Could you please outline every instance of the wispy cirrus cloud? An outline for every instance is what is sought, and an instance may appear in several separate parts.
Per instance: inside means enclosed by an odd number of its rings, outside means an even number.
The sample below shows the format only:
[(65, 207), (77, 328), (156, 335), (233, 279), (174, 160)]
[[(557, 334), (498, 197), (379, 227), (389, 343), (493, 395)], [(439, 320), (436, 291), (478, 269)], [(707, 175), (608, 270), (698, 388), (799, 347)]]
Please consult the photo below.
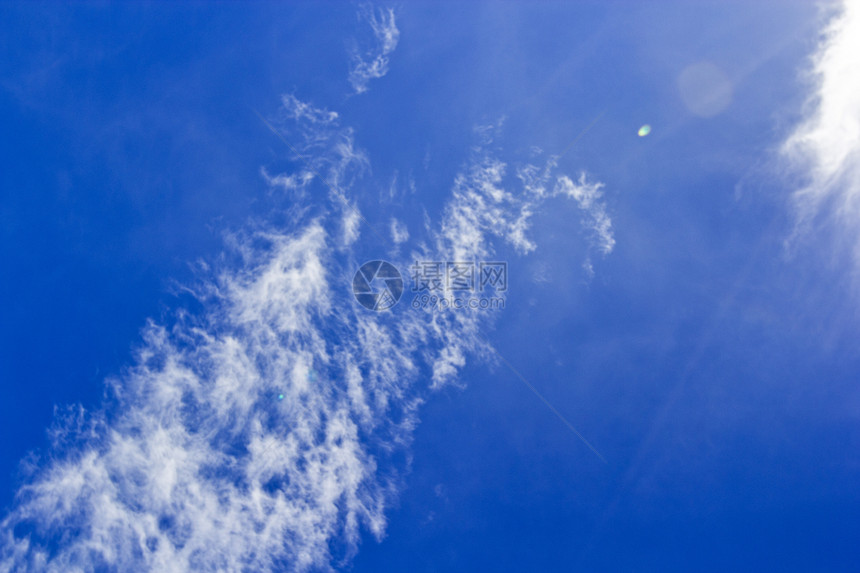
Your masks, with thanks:
[(783, 144), (781, 151), (793, 170), (800, 173), (803, 182), (794, 195), (799, 217), (798, 232), (805, 232), (817, 216), (834, 217), (852, 236), (860, 257), (860, 2), (845, 0), (832, 8), (832, 14), (812, 59), (808, 77), (811, 93), (805, 107), (804, 117)]
[(409, 234), (408, 229), (404, 223), (395, 218), (392, 217), (390, 225), (391, 238), (395, 245), (405, 242), (409, 239)]
[[(14, 506), (0, 524), (0, 565), (4, 570), (62, 572), (105, 570), (176, 572), (185, 571), (304, 571), (326, 569), (348, 561), (357, 549), (362, 530), (381, 538), (386, 526), (385, 512), (396, 495), (404, 467), (399, 460), (409, 447), (418, 408), (430, 388), (454, 383), (468, 356), (481, 355), (490, 343), (480, 334), (492, 325), (493, 314), (470, 308), (446, 312), (405, 308), (399, 313), (371, 313), (357, 305), (346, 287), (357, 268), (353, 248), (364, 231), (356, 182), (368, 173), (369, 158), (357, 147), (352, 130), (339, 125), (338, 115), (287, 95), (272, 126), (283, 138), (298, 138), (290, 147), (299, 166), (293, 173), (262, 174), (274, 192), (317, 189), (326, 193), (299, 193), (305, 204), (291, 208), (287, 228), (260, 220), (228, 236), (229, 256), (191, 289), (204, 309), (198, 314), (179, 312), (174, 325), (147, 324), (133, 366), (120, 378), (109, 381), (112, 398), (100, 412), (78, 412), (57, 427), (55, 452), (34, 465), (32, 478), (20, 489)], [(552, 173), (554, 166), (524, 166), (534, 178), (508, 177), (506, 164), (479, 146), (456, 179), (442, 218), (412, 255), (437, 260), (477, 260), (493, 256), (500, 240), (525, 253), (536, 247), (527, 234), (530, 217), (546, 197), (561, 193), (594, 206), (597, 186)], [(392, 218), (392, 231), (405, 247), (409, 237)], [(405, 269), (410, 259), (393, 261)]]
[(390, 54), (397, 48), (400, 33), (396, 25), (395, 11), (390, 8), (382, 8), (376, 9), (366, 4), (359, 10), (359, 17), (370, 25), (374, 38), (373, 46), (363, 50), (357, 47), (353, 48), (351, 56), (352, 60), (349, 76), (349, 80), (355, 92), (359, 94), (367, 91), (367, 86), (371, 80), (380, 78), (386, 75), (388, 71)]
[[(517, 172), (517, 176), (521, 181), (528, 193), (541, 201), (548, 197), (562, 196), (573, 199), (579, 207), (581, 228), (589, 235), (589, 251), (582, 265), (590, 278), (594, 273), (592, 259), (592, 251), (597, 250), (602, 257), (611, 253), (615, 245), (614, 233), (611, 220), (604, 200), (602, 183), (589, 180), (583, 171), (575, 181), (566, 175), (551, 176), (557, 165), (558, 157), (552, 155), (543, 167), (528, 164), (520, 167)], [(534, 246), (524, 242), (522, 247), (530, 251)], [(530, 215), (532, 208), (531, 204), (526, 211)], [(527, 217), (521, 224), (527, 224)]]

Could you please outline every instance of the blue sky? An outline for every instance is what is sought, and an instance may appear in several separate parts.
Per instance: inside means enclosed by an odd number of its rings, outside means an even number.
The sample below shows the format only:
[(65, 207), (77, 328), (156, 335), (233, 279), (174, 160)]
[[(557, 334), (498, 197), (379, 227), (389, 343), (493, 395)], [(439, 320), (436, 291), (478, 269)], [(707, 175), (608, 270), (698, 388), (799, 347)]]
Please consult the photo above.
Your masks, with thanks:
[[(857, 4), (796, 2), (410, 3), (396, 4), (1, 4), (0, 44), (0, 288), (7, 305), (0, 327), (2, 410), (0, 565), (12, 571), (596, 571), (853, 570), (858, 557), (860, 442), (858, 247), (860, 243), (860, 120)], [(416, 261), (506, 261), (510, 279), (502, 310), (414, 309), (407, 268)], [(408, 279), (403, 298), (387, 312), (366, 311), (352, 297), (352, 276), (363, 262), (390, 260)]]

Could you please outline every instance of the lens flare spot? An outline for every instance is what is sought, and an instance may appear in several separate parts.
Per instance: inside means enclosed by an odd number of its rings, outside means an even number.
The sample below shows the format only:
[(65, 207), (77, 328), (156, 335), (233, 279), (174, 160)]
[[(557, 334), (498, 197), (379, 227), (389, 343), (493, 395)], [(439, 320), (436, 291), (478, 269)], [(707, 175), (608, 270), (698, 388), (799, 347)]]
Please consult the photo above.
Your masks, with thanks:
[(638, 133), (639, 137), (644, 137), (648, 135), (651, 131), (651, 126), (647, 124), (646, 124), (639, 128)]
[(708, 118), (718, 115), (730, 105), (733, 97), (733, 85), (729, 77), (715, 64), (708, 62), (699, 62), (685, 68), (678, 77), (678, 87), (682, 101), (689, 111), (698, 116)]
[(282, 394), (278, 394), (278, 400), (282, 400), (284, 399), (284, 395)]

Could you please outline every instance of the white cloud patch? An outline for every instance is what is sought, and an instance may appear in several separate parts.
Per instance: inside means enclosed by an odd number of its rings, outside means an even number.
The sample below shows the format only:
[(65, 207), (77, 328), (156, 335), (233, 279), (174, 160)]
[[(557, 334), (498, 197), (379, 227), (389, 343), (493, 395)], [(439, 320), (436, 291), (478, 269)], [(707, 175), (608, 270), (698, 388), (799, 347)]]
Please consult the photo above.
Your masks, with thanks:
[(390, 228), (392, 241), (396, 244), (403, 243), (409, 239), (409, 233), (406, 225), (395, 218), (392, 218)]
[(563, 194), (574, 199), (577, 203), (583, 215), (582, 225), (590, 232), (594, 246), (604, 255), (611, 253), (615, 244), (611, 220), (606, 211), (606, 207), (602, 200), (603, 183), (588, 182), (585, 175), (581, 174), (576, 184), (568, 176), (559, 176), (555, 190), (555, 194)]
[[(272, 187), (317, 186), (326, 203), (293, 210), (290, 231), (263, 224), (227, 237), (233, 255), (192, 289), (205, 309), (198, 316), (180, 312), (174, 326), (148, 324), (134, 364), (121, 378), (109, 382), (112, 398), (101, 412), (72, 411), (54, 434), (57, 449), (39, 463), (0, 526), (0, 570), (62, 572), (105, 570), (169, 572), (202, 571), (296, 571), (322, 570), (347, 562), (357, 549), (362, 529), (381, 538), (386, 526), (385, 511), (397, 492), (402, 467), (396, 462), (408, 447), (426, 389), (452, 383), (470, 355), (481, 354), (488, 343), (482, 336), (494, 314), (473, 308), (447, 312), (413, 309), (403, 303), (392, 312), (374, 313), (357, 306), (349, 289), (356, 264), (351, 247), (359, 222), (354, 183), (366, 170), (368, 158), (355, 147), (351, 130), (337, 126), (337, 116), (288, 96), (284, 98), (277, 129), (304, 135), (294, 150), (302, 166), (294, 175), (263, 175)], [(480, 147), (456, 180), (442, 219), (421, 253), (429, 260), (490, 260), (498, 238), (526, 253), (536, 247), (527, 234), (530, 217), (545, 197), (560, 193), (576, 200), (598, 237), (610, 228), (601, 224), (600, 186), (550, 174), (554, 166), (522, 168), (530, 175), (508, 180), (505, 164)], [(392, 261), (403, 270), (411, 260)], [(310, 182), (307, 172), (326, 180)]]
[(261, 167), (260, 172), (265, 181), (273, 188), (289, 193), (295, 193), (300, 196), (304, 196), (304, 191), (313, 179), (315, 175), (309, 171), (303, 171), (291, 174), (280, 174), (272, 176), (265, 167)]
[(343, 246), (347, 247), (353, 244), (358, 239), (360, 232), (361, 219), (357, 210), (354, 210), (346, 213), (342, 220), (342, 242)]
[[(526, 206), (524, 212), (529, 215), (537, 204), (548, 197), (563, 196), (573, 199), (578, 205), (581, 215), (580, 222), (582, 227), (589, 236), (591, 249), (595, 249), (603, 256), (610, 254), (614, 248), (615, 244), (612, 222), (603, 199), (603, 183), (589, 181), (585, 174), (581, 173), (575, 182), (568, 175), (560, 175), (553, 178), (551, 174), (557, 165), (557, 157), (550, 157), (545, 166), (526, 165), (519, 168), (517, 174), (528, 194), (533, 197), (532, 204)], [(593, 276), (594, 271), (590, 252), (583, 263), (583, 268), (589, 277)], [(519, 221), (519, 227), (527, 226), (527, 216)], [(521, 235), (521, 229), (517, 228), (517, 235)], [(547, 190), (552, 184), (552, 192)]]
[(807, 231), (813, 219), (823, 214), (835, 217), (853, 236), (860, 255), (860, 2), (846, 0), (840, 4), (824, 30), (818, 47), (812, 59), (808, 78), (812, 87), (812, 92), (806, 106), (805, 117), (787, 139), (782, 148), (783, 155), (805, 180), (794, 196), (799, 213), (799, 232)]
[(388, 73), (390, 54), (396, 49), (399, 39), (399, 32), (395, 20), (395, 13), (393, 9), (375, 9), (369, 6), (363, 6), (359, 13), (359, 17), (370, 25), (374, 38), (373, 46), (366, 50), (362, 51), (357, 48), (352, 49), (352, 63), (349, 75), (349, 80), (355, 92), (359, 94), (367, 91), (370, 80), (381, 78)]
[(321, 125), (331, 125), (337, 122), (339, 115), (335, 112), (316, 107), (309, 103), (301, 101), (292, 94), (289, 94), (282, 97), (282, 102), (281, 115), (297, 122), (305, 122), (316, 129)]

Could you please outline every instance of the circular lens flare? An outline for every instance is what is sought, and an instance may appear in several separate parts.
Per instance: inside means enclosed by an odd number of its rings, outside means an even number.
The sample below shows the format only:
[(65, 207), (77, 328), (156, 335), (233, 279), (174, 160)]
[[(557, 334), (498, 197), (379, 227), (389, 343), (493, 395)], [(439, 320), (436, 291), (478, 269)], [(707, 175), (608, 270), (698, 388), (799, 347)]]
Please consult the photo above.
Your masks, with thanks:
[(648, 135), (651, 131), (651, 126), (647, 124), (645, 124), (638, 130), (638, 134), (640, 137), (644, 137)]

